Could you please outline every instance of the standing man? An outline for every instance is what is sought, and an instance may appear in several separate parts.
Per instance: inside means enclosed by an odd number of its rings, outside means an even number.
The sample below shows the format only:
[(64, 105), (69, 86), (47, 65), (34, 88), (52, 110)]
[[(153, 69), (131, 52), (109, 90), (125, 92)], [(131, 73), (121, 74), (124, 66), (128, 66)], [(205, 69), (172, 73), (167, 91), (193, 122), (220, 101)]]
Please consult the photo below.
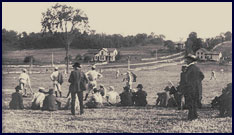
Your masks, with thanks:
[(22, 91), (23, 89), (23, 97), (27, 97), (26, 85), (27, 86), (29, 86), (31, 93), (33, 93), (31, 88), (31, 84), (29, 76), (27, 73), (27, 71), (24, 67), (24, 69), (22, 69), (22, 72), (19, 77), (19, 85), (21, 89)]
[(63, 78), (62, 73), (61, 74), (58, 70), (58, 67), (54, 67), (54, 71), (51, 75), (50, 77), (53, 82), (53, 86), (55, 93), (56, 97), (58, 97), (58, 91), (60, 95), (60, 97), (62, 97), (61, 86), (63, 82)]
[(186, 89), (186, 82), (185, 78), (187, 67), (188, 66), (182, 66), (180, 77), (180, 80), (178, 89), (180, 94), (183, 94), (181, 95), (179, 96), (181, 96), (179, 102), (180, 103), (181, 103), (182, 97), (184, 95), (185, 102), (184, 108), (188, 108), (187, 107), (188, 98), (186, 94), (185, 96), (184, 93), (184, 92)]
[(132, 89), (133, 77), (130, 71), (126, 71), (128, 72), (125, 74), (126, 76), (127, 77), (122, 80), (125, 81), (126, 81), (126, 87), (127, 85), (130, 89), (131, 90)]
[(97, 88), (97, 80), (98, 78), (102, 78), (103, 76), (103, 75), (96, 71), (96, 67), (94, 64), (91, 68), (91, 70), (86, 73), (86, 75), (89, 81), (88, 88), (88, 92), (87, 92), (84, 100), (87, 100), (89, 93), (95, 88)]
[(195, 62), (197, 59), (195, 55), (189, 54), (185, 58), (185, 60), (187, 64), (187, 69), (185, 77), (186, 88), (185, 95), (187, 95), (189, 101), (188, 102), (188, 111), (189, 109), (188, 115), (188, 119), (191, 120), (197, 119), (198, 115), (197, 114), (197, 107), (201, 108), (202, 90), (202, 80), (204, 79), (204, 75), (200, 70), (195, 64)]
[(81, 84), (84, 79), (87, 83), (88, 82), (88, 78), (87, 80), (85, 73), (81, 70), (80, 62), (79, 64), (78, 62), (73, 65), (74, 70), (71, 73), (68, 81), (70, 84), (71, 100), (71, 111), (72, 115), (75, 115), (75, 107), (76, 95), (78, 96), (80, 107), (80, 115), (81, 115), (84, 113), (83, 106), (84, 108), (83, 103), (83, 90), (81, 88)]

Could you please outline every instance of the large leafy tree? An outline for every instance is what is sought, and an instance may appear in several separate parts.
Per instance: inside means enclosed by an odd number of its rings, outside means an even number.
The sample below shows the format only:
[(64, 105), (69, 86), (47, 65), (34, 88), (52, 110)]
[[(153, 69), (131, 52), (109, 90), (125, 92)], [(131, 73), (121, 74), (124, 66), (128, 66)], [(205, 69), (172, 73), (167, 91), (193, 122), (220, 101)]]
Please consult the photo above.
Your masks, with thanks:
[[(52, 8), (47, 9), (47, 11), (42, 13), (42, 19), (41, 23), (42, 27), (42, 31), (43, 33), (47, 33), (47, 32), (55, 34), (59, 36), (65, 47), (66, 54), (66, 58), (70, 57), (69, 56), (69, 52), (70, 46), (77, 33), (82, 33), (89, 30), (88, 19), (87, 15), (81, 10), (79, 9), (74, 9), (73, 7), (65, 5), (62, 5), (58, 3), (51, 7)], [(68, 73), (69, 69), (69, 59), (66, 59), (67, 71)]]
[(203, 44), (202, 39), (197, 37), (197, 33), (196, 32), (192, 32), (189, 34), (189, 38), (188, 36), (186, 43), (185, 41), (186, 53), (185, 55), (190, 54), (188, 53), (195, 54), (196, 51), (201, 48)]

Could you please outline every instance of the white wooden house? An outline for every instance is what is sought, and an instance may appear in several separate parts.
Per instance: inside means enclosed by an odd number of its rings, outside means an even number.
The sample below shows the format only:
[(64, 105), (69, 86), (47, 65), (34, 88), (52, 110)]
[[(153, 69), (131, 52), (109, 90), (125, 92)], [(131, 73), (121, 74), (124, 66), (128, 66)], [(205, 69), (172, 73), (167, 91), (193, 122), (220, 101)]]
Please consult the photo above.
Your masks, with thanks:
[(107, 62), (112, 62), (116, 61), (116, 56), (118, 53), (117, 49), (115, 48), (103, 48), (99, 50), (95, 50), (89, 53), (93, 54), (93, 55), (92, 61), (100, 62), (104, 62), (109, 61)]
[(219, 52), (211, 52), (207, 50), (204, 48), (200, 48), (200, 49), (196, 51), (196, 56), (201, 60), (210, 60), (219, 61), (221, 59), (222, 55), (222, 53), (221, 52), (217, 53)]

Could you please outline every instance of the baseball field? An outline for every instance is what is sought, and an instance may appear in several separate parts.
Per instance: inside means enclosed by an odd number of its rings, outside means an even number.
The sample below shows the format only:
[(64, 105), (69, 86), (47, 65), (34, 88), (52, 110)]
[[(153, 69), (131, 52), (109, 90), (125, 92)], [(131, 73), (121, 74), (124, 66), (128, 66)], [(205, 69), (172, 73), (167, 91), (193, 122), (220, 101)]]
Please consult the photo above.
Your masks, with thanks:
[[(2, 128), (4, 133), (42, 133), (46, 132), (55, 133), (63, 132), (70, 133), (94, 133), (99, 132), (110, 133), (140, 133), (144, 132), (163, 133), (183, 133), (208, 132), (212, 133), (225, 132), (232, 133), (232, 117), (221, 118), (217, 117), (218, 113), (218, 110), (210, 108), (211, 99), (221, 94), (221, 89), (225, 87), (228, 83), (232, 82), (232, 66), (222, 66), (213, 64), (197, 64), (206, 77), (203, 81), (203, 100), (202, 98), (203, 108), (198, 110), (199, 119), (192, 121), (187, 121), (187, 110), (177, 110), (177, 108), (164, 108), (155, 106), (156, 94), (157, 92), (161, 92), (168, 84), (168, 80), (170, 80), (176, 85), (178, 84), (180, 75), (181, 65), (172, 66), (161, 68), (154, 70), (134, 71), (137, 76), (137, 81), (133, 85), (134, 89), (139, 83), (143, 84), (144, 89), (148, 94), (147, 98), (148, 104), (146, 107), (120, 107), (110, 106), (97, 109), (85, 109), (84, 115), (80, 115), (72, 116), (70, 110), (61, 110), (54, 112), (50, 112), (30, 109), (32, 97), (24, 98), (24, 106), (27, 108), (23, 110), (10, 110), (8, 106), (11, 98), (11, 94), (15, 91), (14, 89), (18, 84), (18, 78), (19, 74), (3, 74), (2, 77)], [(122, 80), (124, 76), (120, 76), (117, 80), (115, 77), (115, 70), (102, 70), (103, 77), (97, 82), (104, 84), (105, 87), (114, 86), (116, 91), (121, 93), (125, 84)], [(50, 73), (45, 74), (30, 74), (31, 83), (33, 92), (37, 92), (39, 87), (43, 87), (47, 90), (52, 87), (52, 83), (49, 77)], [(69, 84), (67, 81), (68, 77), (64, 79), (64, 83), (62, 86), (62, 92), (64, 97), (58, 98), (62, 103), (63, 107), (68, 99), (64, 98), (68, 91)], [(210, 80), (211, 72), (213, 69), (216, 72), (217, 80)], [(126, 72), (126, 69), (120, 69), (121, 73)], [(220, 69), (224, 69), (224, 73), (220, 73)], [(22, 69), (18, 69), (19, 72)]]

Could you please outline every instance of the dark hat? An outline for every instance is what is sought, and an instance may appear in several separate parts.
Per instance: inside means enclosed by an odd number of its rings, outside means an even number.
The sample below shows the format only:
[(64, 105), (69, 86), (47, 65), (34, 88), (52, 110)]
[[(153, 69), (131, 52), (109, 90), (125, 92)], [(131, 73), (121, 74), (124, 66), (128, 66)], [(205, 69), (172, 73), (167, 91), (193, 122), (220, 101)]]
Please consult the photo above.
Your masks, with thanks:
[(165, 86), (167, 87), (163, 89), (166, 91), (169, 91), (170, 90), (169, 86)]
[(44, 93), (46, 93), (44, 88), (43, 87), (39, 87), (39, 92)]
[(99, 89), (95, 88), (93, 90), (94, 93), (98, 92), (98, 90)]
[(126, 86), (122, 88), (125, 90), (129, 90), (130, 89), (129, 86)]
[(198, 59), (195, 55), (191, 54), (187, 54), (189, 55), (185, 56), (185, 59), (190, 59), (194, 61), (197, 61)]
[(48, 91), (49, 94), (53, 94), (54, 90), (53, 89), (49, 89), (49, 93)]
[(16, 90), (21, 90), (21, 87), (20, 86), (16, 86), (15, 89)]
[(77, 67), (81, 68), (80, 63), (77, 62), (73, 64), (73, 67)]
[(138, 84), (137, 88), (143, 88), (143, 85), (142, 84)]

